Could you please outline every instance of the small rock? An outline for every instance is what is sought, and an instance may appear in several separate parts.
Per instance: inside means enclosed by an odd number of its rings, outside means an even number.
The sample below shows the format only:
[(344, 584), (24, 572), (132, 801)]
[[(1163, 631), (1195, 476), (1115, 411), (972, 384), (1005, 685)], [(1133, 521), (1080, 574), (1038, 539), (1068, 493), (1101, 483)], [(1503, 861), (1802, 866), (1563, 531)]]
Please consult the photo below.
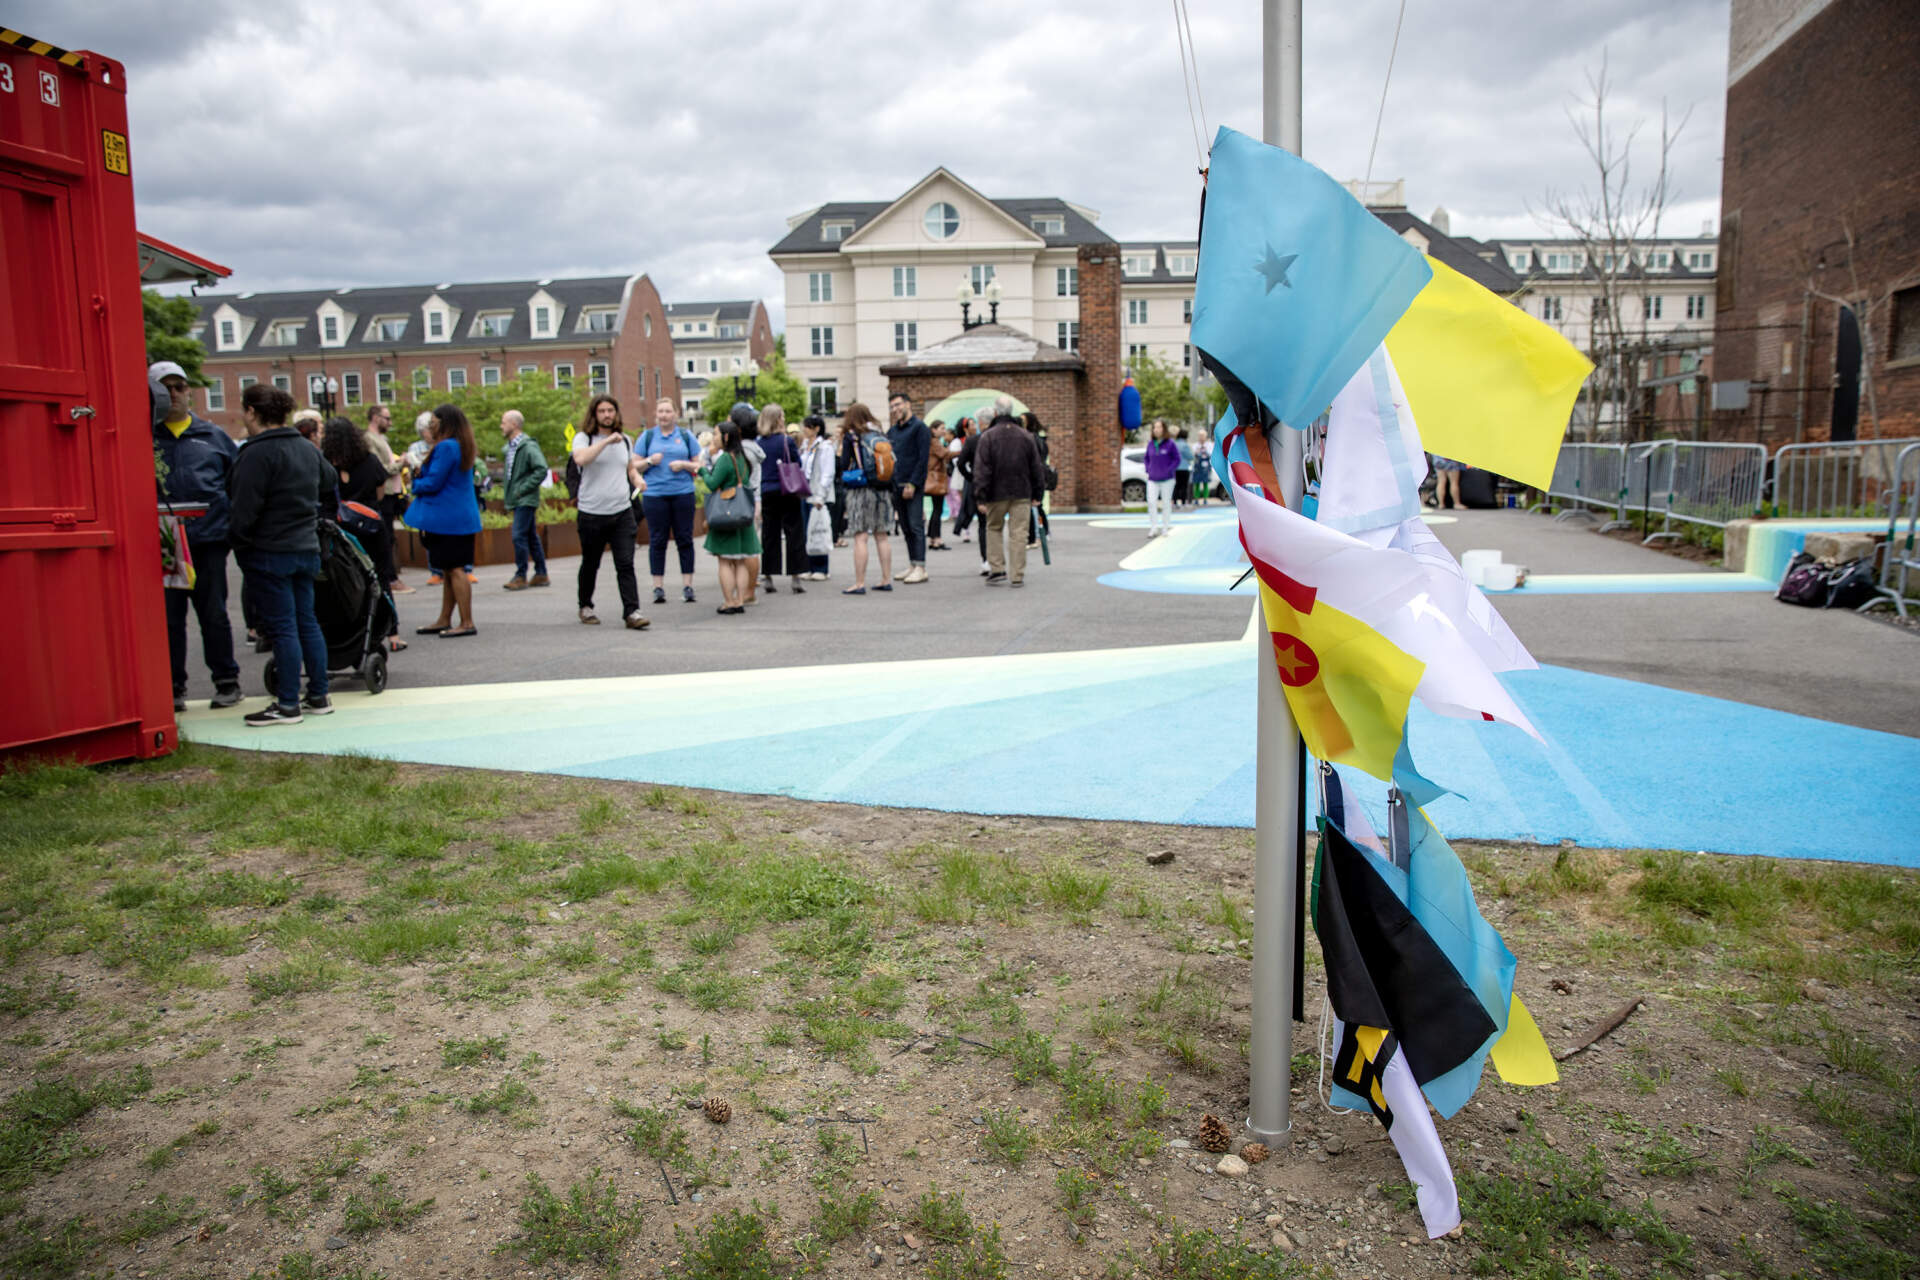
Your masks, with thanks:
[(1177, 855), (1171, 850), (1165, 850), (1158, 853), (1146, 856), (1145, 861), (1148, 866), (1162, 866), (1172, 863)]
[(1226, 1192), (1214, 1187), (1201, 1187), (1198, 1193), (1200, 1197), (1211, 1202), (1223, 1202), (1226, 1198)]
[(324, 1247), (328, 1250), (343, 1250), (349, 1247), (347, 1241), (337, 1236), (328, 1236), (324, 1243)]
[(1293, 1253), (1297, 1247), (1286, 1231), (1276, 1229), (1270, 1235), (1270, 1246), (1275, 1250), (1285, 1253)]
[(1283, 1215), (1276, 1213), (1269, 1213), (1264, 1220), (1264, 1224), (1269, 1228), (1277, 1228), (1281, 1226), (1284, 1220)]
[(884, 1252), (879, 1246), (873, 1246), (869, 1248), (868, 1261), (870, 1267), (876, 1268), (882, 1265), (884, 1261)]
[(691, 1202), (697, 1204), (702, 1202), (703, 1198), (702, 1194), (698, 1191), (691, 1193), (690, 1198)]
[(1214, 1167), (1216, 1172), (1227, 1177), (1240, 1177), (1248, 1173), (1249, 1167), (1246, 1161), (1238, 1156), (1229, 1154), (1222, 1157)]
[(922, 1248), (922, 1242), (913, 1234), (909, 1232), (901, 1234), (900, 1241), (908, 1250), (916, 1251)]
[(1183, 1150), (1192, 1148), (1189, 1140), (1182, 1138), (1176, 1138), (1169, 1141), (1168, 1146), (1173, 1149)]
[(1322, 1142), (1323, 1150), (1330, 1155), (1338, 1155), (1344, 1151), (1346, 1145), (1343, 1138), (1336, 1134), (1329, 1134)]

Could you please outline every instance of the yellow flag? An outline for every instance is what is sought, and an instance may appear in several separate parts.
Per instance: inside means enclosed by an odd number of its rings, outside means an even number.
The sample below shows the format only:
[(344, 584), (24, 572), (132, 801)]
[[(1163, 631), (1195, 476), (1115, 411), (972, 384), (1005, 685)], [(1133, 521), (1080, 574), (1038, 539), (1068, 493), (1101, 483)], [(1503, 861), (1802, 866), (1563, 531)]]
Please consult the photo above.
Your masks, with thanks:
[(1556, 1082), (1559, 1078), (1556, 1062), (1534, 1020), (1516, 992), (1511, 999), (1507, 1030), (1491, 1048), (1489, 1056), (1499, 1076), (1507, 1083), (1519, 1086), (1538, 1086)]
[[(1426, 666), (1360, 620), (1317, 599), (1268, 565), (1259, 565), (1264, 615), (1286, 697), (1307, 747), (1319, 760), (1353, 765), (1378, 778), (1390, 779), (1412, 697)], [(1270, 577), (1305, 609), (1298, 609), (1269, 584)]]
[(1548, 487), (1579, 389), (1594, 366), (1557, 331), (1431, 257), (1433, 277), (1389, 333), (1386, 343), (1425, 448), (1437, 455), (1478, 466), (1540, 489)]

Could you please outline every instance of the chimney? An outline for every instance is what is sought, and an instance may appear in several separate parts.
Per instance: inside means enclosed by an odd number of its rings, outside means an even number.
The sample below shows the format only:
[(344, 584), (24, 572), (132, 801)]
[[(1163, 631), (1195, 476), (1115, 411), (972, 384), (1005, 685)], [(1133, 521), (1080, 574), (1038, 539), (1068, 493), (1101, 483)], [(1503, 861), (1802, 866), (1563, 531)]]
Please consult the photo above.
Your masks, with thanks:
[(1428, 220), (1433, 227), (1444, 235), (1450, 235), (1450, 215), (1444, 207), (1436, 207)]
[(1709, 239), (1715, 237), (1714, 222), (1710, 219), (1705, 219), (1702, 224), (1701, 237)]

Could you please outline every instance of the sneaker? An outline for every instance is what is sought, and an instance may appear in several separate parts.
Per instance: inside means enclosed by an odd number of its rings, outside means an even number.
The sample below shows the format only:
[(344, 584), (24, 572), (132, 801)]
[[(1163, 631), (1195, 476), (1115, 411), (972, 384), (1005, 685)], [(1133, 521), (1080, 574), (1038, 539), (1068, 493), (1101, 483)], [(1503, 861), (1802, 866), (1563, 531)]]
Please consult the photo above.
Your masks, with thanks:
[(529, 584), (524, 577), (517, 575), (502, 584), (503, 590), (517, 591), (526, 589)]
[(987, 577), (985, 585), (994, 586), (1004, 585), (1007, 580), (1007, 574), (1004, 572), (990, 572)]
[(913, 584), (924, 583), (929, 580), (929, 576), (923, 566), (915, 566), (900, 579), (904, 584)]
[(302, 717), (300, 706), (284, 707), (276, 703), (270, 703), (267, 707), (244, 716), (244, 724), (255, 727), (265, 727), (277, 725), (301, 723)]
[(528, 587), (546, 587), (550, 585), (550, 579), (546, 573), (537, 573), (530, 578), (528, 582)]
[(696, 598), (694, 588), (690, 586), (683, 586), (683, 602), (691, 604), (696, 602)]
[(210, 709), (223, 709), (238, 705), (243, 699), (243, 692), (237, 683), (216, 686), (214, 695), (210, 702)]
[(600, 620), (595, 616), (594, 611), (590, 608), (583, 608), (579, 610), (579, 619), (581, 623), (589, 625), (598, 625)]
[(897, 572), (892, 575), (895, 581), (903, 581), (907, 579), (914, 570), (910, 565), (909, 568)]
[(636, 610), (625, 618), (625, 625), (628, 629), (639, 630), (644, 630), (650, 625), (650, 621)]
[(796, 577), (790, 585), (789, 589), (792, 594), (805, 594), (805, 588), (800, 585), (799, 577)]
[(983, 560), (980, 566), (979, 572), (981, 576), (988, 576), (991, 572), (989, 564)]
[(443, 577), (437, 572), (431, 574), (427, 582), (427, 586), (443, 585)]
[(666, 595), (663, 587), (657, 587), (653, 589), (652, 598), (652, 603), (656, 604), (664, 604), (666, 601)]
[(310, 694), (302, 701), (301, 710), (308, 715), (325, 715), (332, 714), (334, 709), (327, 694), (315, 695)]
[(388, 592), (393, 595), (414, 593), (416, 589), (402, 580), (396, 580), (388, 585)]
[(1024, 583), (1023, 579), (1012, 579), (1008, 585), (1012, 588), (1019, 588), (1023, 587)]
[(173, 708), (176, 713), (183, 712), (187, 709), (187, 700), (183, 692), (176, 692), (173, 697)]
[(476, 573), (469, 569), (465, 571), (468, 582), (471, 584), (478, 582), (478, 578)]

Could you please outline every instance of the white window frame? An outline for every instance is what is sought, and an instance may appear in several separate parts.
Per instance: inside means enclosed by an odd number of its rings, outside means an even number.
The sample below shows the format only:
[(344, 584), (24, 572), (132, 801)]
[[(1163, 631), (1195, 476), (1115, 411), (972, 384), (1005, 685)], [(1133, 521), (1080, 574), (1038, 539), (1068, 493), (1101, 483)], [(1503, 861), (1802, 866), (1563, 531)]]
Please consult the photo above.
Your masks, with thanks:
[(553, 335), (552, 309), (544, 304), (533, 307), (533, 331), (535, 337), (545, 337)]
[(413, 369), (410, 376), (410, 384), (414, 391), (417, 398), (419, 392), (432, 390), (432, 371), (430, 367), (420, 366)]
[[(605, 362), (589, 362), (589, 390), (591, 394), (602, 394), (610, 392), (610, 365)], [(641, 389), (641, 393), (644, 397), (644, 384)]]
[(1182, 323), (1191, 325), (1193, 318), (1193, 306), (1194, 300), (1190, 297), (1182, 298)]
[(427, 330), (427, 336), (429, 340), (436, 341), (443, 340), (446, 335), (446, 312), (437, 309), (426, 312)]
[(1541, 300), (1541, 319), (1550, 322), (1562, 321), (1564, 317), (1564, 310), (1561, 297), (1557, 296), (1543, 296)]
[(246, 389), (257, 384), (258, 380), (254, 375), (240, 375), (238, 379), (238, 389), (243, 396)]
[(610, 308), (583, 309), (580, 323), (584, 332), (610, 334), (616, 332), (617, 309)]
[(553, 365), (552, 376), (554, 389), (558, 390), (565, 386), (571, 386), (574, 374), (572, 362), (557, 362)]
[(830, 357), (834, 355), (834, 326), (810, 326), (810, 351), (814, 357)]
[(917, 298), (917, 266), (894, 266), (892, 270), (892, 296), (896, 298)]
[(923, 213), (922, 228), (929, 239), (941, 242), (952, 240), (958, 233), (961, 223), (960, 211), (948, 201), (938, 200), (929, 205)]
[(1530, 268), (1531, 254), (1518, 253), (1513, 255), (1509, 258), (1511, 269), (1517, 272), (1525, 272)]
[(1151, 276), (1155, 269), (1156, 256), (1153, 252), (1144, 253), (1123, 254), (1123, 274), (1127, 276)]
[(697, 326), (698, 333), (706, 335), (709, 331), (709, 324), (705, 321), (700, 321)]
[(1055, 297), (1079, 297), (1079, 272), (1077, 266), (1058, 266), (1056, 270), (1056, 286)]
[(696, 360), (689, 358), (684, 361), (685, 368), (683, 372), (688, 375), (694, 375), (696, 372)]
[(719, 373), (720, 369), (720, 362), (718, 357), (709, 357), (707, 372), (710, 375)]
[(403, 341), (409, 321), (405, 316), (385, 316), (374, 318), (370, 323), (374, 341), (382, 343), (397, 343)]
[(832, 283), (833, 277), (831, 272), (810, 272), (808, 278), (809, 301), (813, 303), (827, 303), (832, 301)]
[(908, 352), (917, 351), (917, 321), (906, 321), (894, 323), (894, 352)]
[(1043, 215), (1032, 218), (1031, 223), (1035, 232), (1043, 236), (1065, 236), (1065, 220), (1064, 215)]
[(358, 370), (343, 372), (341, 376), (343, 403), (350, 407), (360, 406), (363, 402), (363, 389), (362, 376)]
[(1144, 359), (1150, 354), (1148, 343), (1129, 343), (1128, 348), (1128, 353), (1127, 357), (1129, 364), (1135, 363)]
[(972, 289), (977, 294), (985, 295), (988, 286), (994, 281), (996, 275), (994, 264), (972, 264), (969, 269), (969, 278)]
[(450, 367), (447, 371), (447, 389), (451, 391), (463, 389), (467, 386), (467, 371), (465, 367)]
[(223, 350), (237, 345), (237, 323), (231, 319), (222, 319), (219, 323), (219, 345)]
[(272, 375), (271, 383), (276, 389), (291, 393), (292, 388), (290, 375), (278, 374)]
[(497, 387), (501, 385), (502, 377), (502, 368), (497, 365), (484, 365), (481, 369), (481, 375), (480, 386), (485, 387)]
[(1690, 251), (1687, 255), (1687, 265), (1690, 270), (1702, 270), (1709, 271), (1713, 270), (1713, 255), (1711, 251)]
[(836, 243), (844, 240), (853, 229), (853, 222), (849, 220), (828, 220), (822, 222), (821, 237), (823, 241)]
[(510, 330), (512, 312), (497, 311), (482, 314), (476, 317), (475, 328), (475, 336), (490, 338), (505, 338)]
[(1176, 275), (1192, 275), (1197, 273), (1197, 253), (1169, 253), (1167, 257), (1168, 273)]
[(376, 374), (376, 392), (377, 402), (383, 404), (392, 404), (397, 402), (397, 396), (394, 372), (390, 370), (378, 370)]
[(1148, 299), (1142, 298), (1129, 298), (1127, 302), (1127, 323), (1131, 325), (1144, 325), (1149, 323)]
[(684, 401), (682, 411), (684, 416), (688, 418), (697, 418), (701, 410), (701, 401), (690, 398)]
[(1191, 344), (1184, 344), (1182, 352), (1182, 364), (1184, 369), (1191, 370), (1193, 361), (1193, 349)]
[(1056, 345), (1065, 352), (1078, 353), (1080, 344), (1080, 321), (1062, 321), (1056, 323)]
[(810, 381), (808, 388), (809, 400), (809, 412), (826, 417), (839, 415), (838, 400), (839, 384), (837, 380)]
[(1663, 297), (1659, 295), (1643, 295), (1643, 320), (1657, 320), (1663, 318)]
[(225, 410), (224, 378), (220, 377), (213, 377), (205, 389), (205, 405), (208, 412), (219, 412)]
[(521, 363), (516, 365), (516, 378), (539, 373), (539, 367), (537, 363)]
[(1706, 318), (1707, 300), (1705, 295), (1688, 295), (1686, 305), (1686, 318), (1690, 320), (1702, 320)]
[(338, 341), (339, 327), (339, 318), (331, 314), (321, 316), (322, 340), (327, 343), (333, 343)]

